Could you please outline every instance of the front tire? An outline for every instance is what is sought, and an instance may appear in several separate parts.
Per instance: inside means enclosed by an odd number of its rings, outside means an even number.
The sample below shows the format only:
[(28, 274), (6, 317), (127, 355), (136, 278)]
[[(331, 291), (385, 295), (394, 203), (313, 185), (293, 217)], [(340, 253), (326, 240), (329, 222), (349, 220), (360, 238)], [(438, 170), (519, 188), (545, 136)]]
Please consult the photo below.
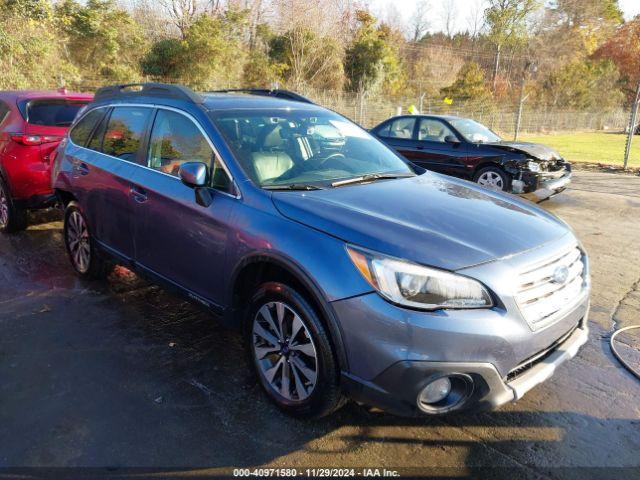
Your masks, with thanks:
[(19, 208), (11, 197), (8, 186), (0, 176), (0, 231), (6, 233), (15, 233), (26, 229), (28, 225), (27, 213), (26, 210)]
[(104, 278), (108, 275), (110, 268), (110, 264), (102, 256), (96, 247), (95, 241), (91, 235), (89, 228), (84, 215), (76, 202), (70, 202), (65, 211), (64, 225), (63, 229), (65, 246), (72, 265), (77, 274), (82, 277), (88, 279), (99, 279)]
[(283, 283), (270, 282), (260, 286), (252, 297), (245, 319), (245, 337), (251, 362), (262, 388), (268, 396), (279, 408), (292, 416), (306, 418), (319, 418), (330, 414), (343, 405), (343, 399), (339, 385), (339, 371), (328, 335), (317, 313), (300, 293)]
[(494, 191), (509, 191), (511, 186), (511, 178), (504, 170), (496, 166), (489, 166), (478, 171), (474, 177), (474, 181), (485, 188)]

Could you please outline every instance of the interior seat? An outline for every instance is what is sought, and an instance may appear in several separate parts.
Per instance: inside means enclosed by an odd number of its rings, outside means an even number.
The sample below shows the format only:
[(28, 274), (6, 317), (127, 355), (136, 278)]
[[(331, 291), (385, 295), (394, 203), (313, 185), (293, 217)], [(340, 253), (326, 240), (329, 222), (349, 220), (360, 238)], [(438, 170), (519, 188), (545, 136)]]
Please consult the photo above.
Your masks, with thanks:
[(253, 166), (257, 179), (261, 183), (267, 180), (279, 177), (294, 166), (294, 162), (289, 155), (283, 152), (275, 151), (271, 152), (256, 152), (252, 153)]

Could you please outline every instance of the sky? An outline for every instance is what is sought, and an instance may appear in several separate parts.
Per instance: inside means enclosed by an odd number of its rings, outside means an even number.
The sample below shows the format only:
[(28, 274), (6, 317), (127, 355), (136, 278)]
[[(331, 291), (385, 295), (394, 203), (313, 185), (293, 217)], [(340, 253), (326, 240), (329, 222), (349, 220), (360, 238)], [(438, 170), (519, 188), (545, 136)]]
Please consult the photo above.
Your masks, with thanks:
[[(426, 0), (430, 6), (430, 31), (445, 31), (445, 22), (443, 12), (451, 3), (454, 9), (454, 31), (467, 30), (474, 21), (473, 18), (477, 16), (476, 12), (482, 12), (485, 6), (486, 0)], [(399, 17), (405, 25), (409, 24), (416, 5), (421, 0), (370, 0), (366, 1), (380, 18)], [(619, 4), (627, 19), (631, 19), (636, 15), (640, 14), (640, 0), (619, 0)]]

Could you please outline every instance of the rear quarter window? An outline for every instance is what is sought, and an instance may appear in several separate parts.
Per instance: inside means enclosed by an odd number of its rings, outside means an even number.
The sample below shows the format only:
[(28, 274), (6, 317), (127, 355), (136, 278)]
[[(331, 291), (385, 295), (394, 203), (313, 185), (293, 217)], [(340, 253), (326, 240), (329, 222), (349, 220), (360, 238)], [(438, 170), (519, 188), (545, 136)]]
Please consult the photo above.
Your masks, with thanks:
[(70, 139), (77, 145), (82, 146), (86, 145), (92, 132), (97, 124), (103, 117), (107, 109), (102, 108), (98, 108), (86, 114), (70, 132)]
[(20, 109), (28, 123), (34, 125), (53, 127), (67, 127), (71, 125), (79, 112), (88, 102), (82, 102), (59, 99), (44, 99), (40, 100), (35, 100), (23, 101), (20, 106)]
[(10, 112), (10, 108), (5, 102), (1, 101), (0, 102), (0, 125), (5, 121)]

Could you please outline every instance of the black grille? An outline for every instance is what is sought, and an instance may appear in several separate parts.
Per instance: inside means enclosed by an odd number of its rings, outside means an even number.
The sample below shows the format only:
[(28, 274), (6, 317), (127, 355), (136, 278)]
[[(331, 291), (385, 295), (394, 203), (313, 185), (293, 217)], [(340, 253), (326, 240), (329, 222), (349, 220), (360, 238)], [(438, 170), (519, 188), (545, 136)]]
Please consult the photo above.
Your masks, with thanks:
[(514, 380), (534, 366), (540, 363), (554, 353), (561, 344), (571, 336), (578, 327), (579, 323), (549, 347), (534, 355), (523, 362), (508, 373), (505, 380), (509, 382)]

